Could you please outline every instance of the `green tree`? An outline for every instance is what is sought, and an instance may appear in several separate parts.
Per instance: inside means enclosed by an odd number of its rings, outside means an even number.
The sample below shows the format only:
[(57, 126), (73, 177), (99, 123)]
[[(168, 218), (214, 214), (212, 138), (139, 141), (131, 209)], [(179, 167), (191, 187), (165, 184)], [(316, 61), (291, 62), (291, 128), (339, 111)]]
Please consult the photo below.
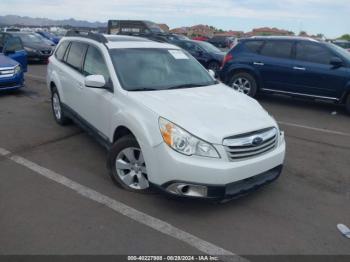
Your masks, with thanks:
[(342, 35), (339, 39), (346, 40), (350, 41), (350, 34), (346, 34)]

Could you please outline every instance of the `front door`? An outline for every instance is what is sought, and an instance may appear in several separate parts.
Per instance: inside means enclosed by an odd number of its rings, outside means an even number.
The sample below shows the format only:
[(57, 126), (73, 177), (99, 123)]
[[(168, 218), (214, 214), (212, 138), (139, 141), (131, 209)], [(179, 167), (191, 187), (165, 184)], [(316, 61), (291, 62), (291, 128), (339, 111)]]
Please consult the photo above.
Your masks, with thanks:
[(309, 95), (333, 98), (340, 97), (346, 84), (346, 77), (348, 68), (342, 67), (336, 68), (330, 64), (331, 59), (337, 55), (326, 47), (316, 42), (307, 41), (297, 42), (296, 49), (296, 63), (294, 69), (296, 76), (294, 80), (296, 85), (295, 92)]
[(84, 76), (95, 75), (101, 75), (105, 78), (106, 84), (109, 88), (95, 88), (87, 87), (84, 85), (81, 99), (85, 102), (81, 104), (80, 114), (83, 118), (89, 122), (99, 134), (101, 136), (105, 139), (107, 139), (109, 134), (110, 125), (110, 121), (112, 112), (111, 108), (114, 108), (111, 104), (114, 98), (113, 87), (109, 71), (102, 53), (97, 47), (90, 45), (88, 48), (85, 59), (83, 68), (83, 72)]

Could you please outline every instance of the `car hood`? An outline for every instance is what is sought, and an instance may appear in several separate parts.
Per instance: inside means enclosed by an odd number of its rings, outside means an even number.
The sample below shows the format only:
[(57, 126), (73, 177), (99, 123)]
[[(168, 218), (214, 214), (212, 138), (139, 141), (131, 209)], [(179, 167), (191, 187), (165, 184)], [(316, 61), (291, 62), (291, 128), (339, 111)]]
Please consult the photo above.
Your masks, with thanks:
[(51, 45), (43, 43), (24, 43), (24, 45), (25, 47), (37, 50), (42, 50), (53, 49), (53, 47)]
[(19, 64), (18, 63), (18, 62), (2, 54), (0, 54), (0, 69), (2, 68), (9, 67), (13, 67)]
[(183, 128), (192, 134), (213, 144), (222, 144), (223, 139), (235, 135), (242, 134), (270, 127), (278, 126), (272, 117), (261, 107), (257, 101), (243, 94), (237, 92), (222, 84), (210, 86), (194, 88), (171, 90), (136, 92), (129, 92), (129, 96), (136, 100), (140, 104), (145, 106), (153, 111), (161, 117), (165, 118)]

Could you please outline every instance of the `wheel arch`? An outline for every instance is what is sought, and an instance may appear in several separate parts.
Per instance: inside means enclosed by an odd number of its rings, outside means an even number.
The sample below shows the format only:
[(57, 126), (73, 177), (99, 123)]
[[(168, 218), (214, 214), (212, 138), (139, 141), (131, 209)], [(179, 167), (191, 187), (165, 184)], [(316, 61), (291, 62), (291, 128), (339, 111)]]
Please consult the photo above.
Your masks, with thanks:
[(256, 70), (248, 66), (240, 66), (238, 67), (234, 67), (229, 70), (226, 77), (225, 81), (226, 85), (230, 80), (234, 74), (241, 73), (247, 73), (253, 76), (257, 82), (258, 88), (259, 90), (262, 86), (262, 79), (260, 73)]

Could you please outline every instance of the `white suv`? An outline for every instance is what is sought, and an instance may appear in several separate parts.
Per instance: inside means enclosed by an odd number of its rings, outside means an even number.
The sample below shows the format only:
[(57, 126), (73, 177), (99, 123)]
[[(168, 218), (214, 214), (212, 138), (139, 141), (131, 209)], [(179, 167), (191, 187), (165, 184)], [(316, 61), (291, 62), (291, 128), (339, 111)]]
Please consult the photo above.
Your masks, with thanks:
[(248, 192), (274, 180), (280, 175), (285, 155), (285, 145), (284, 136), (275, 121), (255, 100), (220, 83), (189, 54), (176, 46), (128, 36), (116, 36), (70, 32), (61, 41), (54, 55), (50, 58), (47, 73), (47, 84), (52, 96), (52, 107), (56, 121), (63, 126), (71, 120), (79, 124), (91, 134), (109, 150), (108, 164), (112, 178), (124, 188), (132, 191), (146, 192), (153, 188), (157, 188), (172, 195), (216, 199), (231, 198)]

